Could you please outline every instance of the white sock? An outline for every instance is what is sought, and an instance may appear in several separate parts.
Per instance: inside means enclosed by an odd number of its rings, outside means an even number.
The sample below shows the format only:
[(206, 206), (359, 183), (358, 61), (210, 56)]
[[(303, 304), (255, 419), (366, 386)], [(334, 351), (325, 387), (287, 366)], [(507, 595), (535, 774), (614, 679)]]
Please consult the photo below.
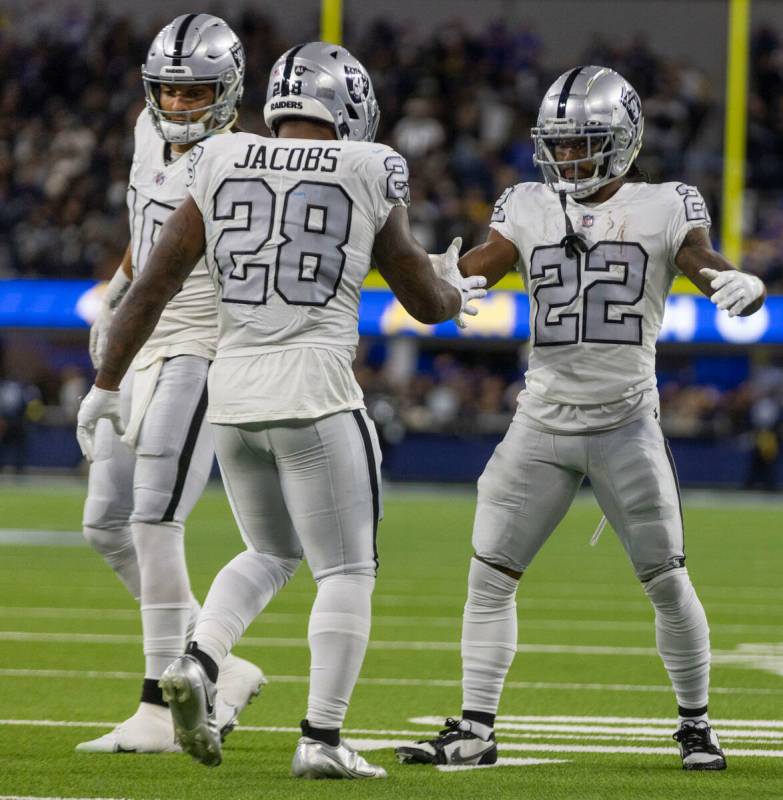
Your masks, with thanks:
[(678, 705), (687, 708), (699, 709), (707, 706), (709, 681), (710, 655), (709, 629), (705, 613), (690, 580), (687, 569), (683, 567), (663, 573), (644, 584), (644, 589), (655, 608), (656, 644), (674, 689)]
[(219, 666), (249, 625), (293, 575), (300, 563), (300, 559), (284, 559), (248, 550), (237, 556), (220, 571), (213, 582), (200, 613), (193, 638), (199, 649), (208, 655)]
[(369, 637), (371, 621), (371, 597), (375, 582), (375, 577), (358, 574), (334, 574), (319, 580), (317, 595), (311, 612), (308, 633), (311, 654), (310, 685), (307, 713), (307, 721), (312, 727), (330, 729), (341, 728), (353, 689), (360, 673)]
[(145, 662), (145, 678), (158, 679), (167, 666), (185, 651), (185, 637), (191, 610), (191, 595), (185, 559), (183, 526), (178, 523), (135, 523), (131, 524), (141, 577), (141, 611), (143, 631)]
[(517, 620), (515, 596), (519, 581), (472, 557), (470, 565), (468, 581), (468, 597), (464, 609), (461, 651), (463, 668), (463, 709), (496, 714), (505, 678), (517, 650)]
[(99, 553), (138, 603), (141, 596), (141, 582), (137, 556), (130, 527), (126, 525), (121, 528), (113, 528), (107, 529), (83, 526), (83, 535), (90, 545)]
[(191, 593), (190, 597), (189, 616), (186, 631), (186, 642), (192, 640), (201, 610), (201, 606), (195, 596)]

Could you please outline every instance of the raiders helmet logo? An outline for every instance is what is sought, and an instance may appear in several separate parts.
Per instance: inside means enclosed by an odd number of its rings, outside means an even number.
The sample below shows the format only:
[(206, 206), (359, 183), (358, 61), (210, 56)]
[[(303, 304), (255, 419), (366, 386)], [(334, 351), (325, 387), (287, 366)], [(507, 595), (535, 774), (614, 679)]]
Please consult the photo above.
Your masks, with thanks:
[(626, 110), (633, 125), (638, 125), (641, 114), (641, 103), (638, 94), (631, 89), (623, 88), (621, 92), (620, 102)]
[(363, 102), (367, 97), (369, 93), (369, 82), (366, 76), (360, 69), (346, 65), (345, 70), (345, 76), (348, 92), (353, 102), (358, 104)]

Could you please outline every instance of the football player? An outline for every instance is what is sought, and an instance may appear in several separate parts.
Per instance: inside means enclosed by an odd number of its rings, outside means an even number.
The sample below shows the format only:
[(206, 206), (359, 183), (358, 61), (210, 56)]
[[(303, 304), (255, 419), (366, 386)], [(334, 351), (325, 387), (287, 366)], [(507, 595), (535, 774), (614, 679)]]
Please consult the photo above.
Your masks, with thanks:
[[(163, 752), (180, 749), (175, 743), (171, 716), (157, 684), (166, 666), (184, 651), (187, 629), (192, 630), (200, 607), (190, 591), (183, 542), (185, 520), (204, 489), (210, 473), (214, 451), (209, 425), (205, 422), (207, 370), (215, 352), (217, 317), (215, 292), (202, 259), (167, 306), (122, 387), (126, 434), (120, 442), (121, 425), (102, 422), (90, 453), (91, 464), (83, 524), (84, 536), (109, 564), (141, 606), (146, 671), (137, 713), (106, 735), (78, 745), (76, 750), (90, 752)], [(120, 268), (109, 283), (100, 316), (91, 330), (91, 356), (99, 367), (113, 309), (143, 269), (161, 226), (186, 196), (187, 154), (197, 141), (232, 130), (243, 89), (244, 55), (240, 42), (224, 21), (207, 13), (178, 16), (155, 37), (142, 70), (147, 106), (136, 122), (134, 155), (127, 194), (132, 237)], [(218, 725), (225, 735), (234, 726), (237, 716), (265, 682), (261, 670), (246, 661), (230, 656), (221, 677)]]
[(457, 268), (457, 247), (450, 248), (441, 265), (447, 280), (437, 277), (425, 252), (411, 236), (408, 221), (408, 166), (391, 148), (373, 143), (380, 112), (365, 68), (342, 47), (313, 41), (290, 49), (273, 66), (263, 115), (275, 138), (244, 134), (212, 137), (195, 146), (188, 157), (189, 196), (162, 228), (147, 265), (116, 312), (102, 368), (79, 413), (80, 434), (88, 449), (97, 420), (120, 418), (119, 384), (136, 350), (153, 329), (163, 308), (204, 254), (218, 293), (220, 322), (217, 355), (209, 373), (208, 413), (228, 497), (247, 548), (220, 572), (210, 590), (187, 653), (164, 672), (160, 683), (173, 713), (178, 741), (198, 760), (210, 766), (221, 763), (220, 738), (212, 708), (216, 682), (230, 648), (306, 558), (318, 587), (307, 631), (312, 655), (307, 713), (291, 767), (297, 777), (380, 778), (386, 774), (340, 740), (340, 731), (369, 637), (371, 596), (377, 567), (376, 532), (382, 509), (379, 444), (351, 366), (358, 339), (357, 323), (360, 288), (373, 259), (405, 308), (419, 321), (433, 323), (476, 311), (468, 302), (485, 294), (483, 276), (462, 278)]
[(724, 770), (725, 760), (707, 713), (710, 650), (707, 620), (686, 569), (680, 497), (673, 462), (659, 424), (654, 360), (665, 300), (675, 275), (683, 273), (721, 309), (732, 315), (753, 313), (761, 307), (766, 291), (760, 279), (740, 272), (712, 248), (709, 236), (710, 216), (698, 189), (681, 183), (649, 184), (633, 165), (642, 144), (643, 118), (639, 97), (631, 85), (612, 69), (588, 65), (561, 74), (545, 95), (532, 136), (545, 183), (521, 183), (506, 190), (495, 205), (487, 241), (460, 258), (463, 275), (484, 275), (491, 286), (512, 268), (522, 272), (530, 299), (531, 355), (515, 418), (480, 478), (462, 636), (463, 698), (461, 719), (449, 719), (439, 737), (398, 748), (398, 759), (410, 763), (492, 764), (497, 760), (494, 721), (503, 684), (517, 648), (516, 592), (519, 579), (567, 511), (586, 474), (606, 517), (614, 528), (655, 611), (656, 642), (679, 706), (678, 741), (685, 770)]

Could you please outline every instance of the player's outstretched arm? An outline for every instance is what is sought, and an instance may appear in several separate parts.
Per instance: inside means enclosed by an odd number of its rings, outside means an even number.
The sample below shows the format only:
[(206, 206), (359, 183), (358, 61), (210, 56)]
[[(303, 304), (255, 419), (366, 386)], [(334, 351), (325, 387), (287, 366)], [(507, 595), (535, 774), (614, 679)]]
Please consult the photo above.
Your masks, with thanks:
[[(410, 230), (407, 209), (395, 206), (391, 211), (383, 227), (376, 237), (373, 252), (373, 258), (381, 274), (408, 313), (423, 324), (435, 324), (449, 319), (468, 309), (468, 301), (484, 296), (483, 282), (467, 283), (454, 268), (456, 283), (437, 277), (427, 254), (414, 238)], [(453, 256), (456, 267), (456, 247)]]
[(205, 239), (203, 220), (194, 200), (188, 195), (182, 205), (171, 215), (163, 226), (143, 270), (117, 309), (109, 331), (106, 349), (101, 367), (96, 377), (95, 386), (108, 390), (117, 390), (121, 380), (135, 355), (153, 331), (166, 304), (179, 289), (204, 251)]
[(491, 228), (486, 242), (473, 248), (459, 259), (459, 270), (465, 277), (480, 275), (486, 278), (488, 287), (493, 286), (512, 269), (518, 261), (519, 255), (516, 246), (497, 231)]
[(766, 298), (766, 290), (763, 283), (759, 278), (748, 273), (739, 272), (729, 261), (713, 249), (707, 229), (703, 228), (694, 228), (688, 232), (675, 258), (676, 265), (718, 308), (727, 310), (731, 316), (748, 316), (761, 308)]

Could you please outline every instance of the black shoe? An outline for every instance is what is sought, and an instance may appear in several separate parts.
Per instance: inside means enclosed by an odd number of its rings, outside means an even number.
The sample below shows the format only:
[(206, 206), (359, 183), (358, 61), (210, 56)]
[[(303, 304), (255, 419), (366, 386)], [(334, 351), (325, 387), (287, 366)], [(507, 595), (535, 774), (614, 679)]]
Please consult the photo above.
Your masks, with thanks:
[(724, 755), (720, 747), (717, 736), (707, 722), (702, 721), (696, 722), (685, 720), (677, 731), (671, 737), (678, 742), (684, 770), (721, 770), (726, 769), (726, 763)]
[(447, 718), (445, 729), (440, 732), (437, 738), (430, 740), (420, 740), (410, 745), (398, 747), (395, 751), (399, 762), (405, 764), (418, 763), (464, 765), (476, 766), (494, 764), (497, 760), (497, 750), (494, 731), (487, 741), (471, 732), (471, 722), (467, 720)]

